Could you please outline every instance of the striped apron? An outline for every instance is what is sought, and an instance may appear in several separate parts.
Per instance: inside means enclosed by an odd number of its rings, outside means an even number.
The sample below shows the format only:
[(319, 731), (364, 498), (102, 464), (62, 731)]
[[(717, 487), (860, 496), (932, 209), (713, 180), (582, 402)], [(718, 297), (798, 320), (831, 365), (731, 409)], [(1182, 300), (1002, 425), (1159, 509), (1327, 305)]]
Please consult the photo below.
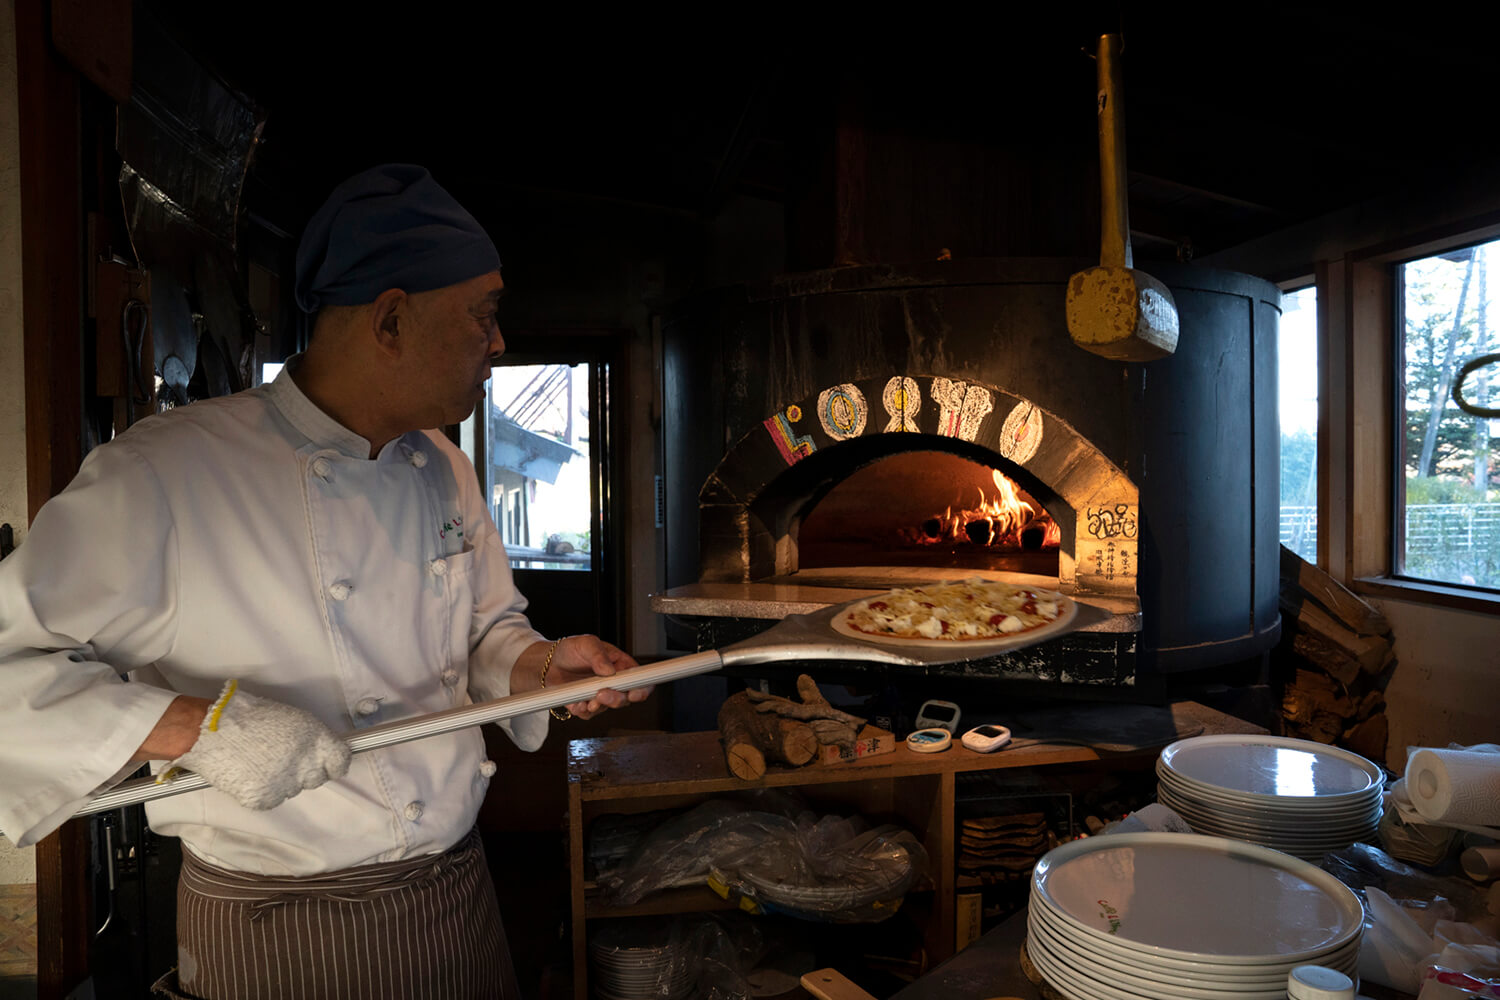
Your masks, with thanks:
[(217, 868), (185, 850), (178, 891), (178, 967), (153, 986), (154, 995), (185, 1000), (337, 1000), (341, 998), (398, 998), (402, 1000), (511, 1000), (520, 996), (478, 830), (441, 854), (305, 877), (263, 877)]

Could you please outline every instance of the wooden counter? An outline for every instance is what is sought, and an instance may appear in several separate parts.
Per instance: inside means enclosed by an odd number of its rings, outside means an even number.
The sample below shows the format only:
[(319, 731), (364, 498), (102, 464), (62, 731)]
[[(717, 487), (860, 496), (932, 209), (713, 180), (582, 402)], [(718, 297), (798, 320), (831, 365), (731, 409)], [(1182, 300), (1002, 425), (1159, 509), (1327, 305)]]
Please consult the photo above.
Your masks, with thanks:
[[(628, 908), (610, 908), (597, 899), (585, 877), (585, 833), (590, 820), (607, 813), (634, 813), (667, 808), (688, 808), (711, 796), (762, 788), (811, 788), (820, 804), (898, 819), (920, 839), (929, 856), (932, 892), (917, 904), (929, 959), (936, 964), (953, 955), (955, 939), (955, 775), (964, 772), (1040, 768), (1071, 764), (1087, 766), (1132, 758), (1134, 766), (1154, 757), (1168, 741), (1199, 734), (1262, 733), (1264, 729), (1189, 701), (1158, 709), (1103, 705), (1078, 706), (1070, 710), (1071, 730), (1049, 740), (1045, 715), (1032, 727), (1017, 725), (1014, 745), (992, 754), (978, 754), (955, 742), (947, 752), (918, 755), (900, 744), (893, 753), (843, 763), (772, 769), (755, 782), (735, 778), (727, 771), (716, 731), (679, 734), (654, 734), (571, 741), (568, 754), (569, 842), (575, 998), (588, 997), (587, 922), (596, 918), (703, 911), (729, 906), (705, 886), (657, 893)], [(1143, 712), (1155, 712), (1159, 725), (1137, 742), (1123, 741), (1111, 717), (1129, 711), (1137, 721)], [(1091, 740), (1080, 737), (1079, 720), (1087, 730), (1090, 717), (1098, 736)]]

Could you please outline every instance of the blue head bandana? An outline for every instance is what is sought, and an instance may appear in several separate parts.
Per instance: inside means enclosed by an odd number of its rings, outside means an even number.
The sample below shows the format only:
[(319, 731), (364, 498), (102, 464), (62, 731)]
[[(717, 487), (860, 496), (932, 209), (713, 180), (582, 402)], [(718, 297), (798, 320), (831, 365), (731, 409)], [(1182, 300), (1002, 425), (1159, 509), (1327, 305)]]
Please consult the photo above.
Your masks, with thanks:
[(496, 247), (476, 220), (419, 165), (387, 164), (367, 170), (341, 183), (308, 223), (297, 250), (295, 296), (299, 308), (312, 314), (325, 305), (366, 305), (391, 287), (419, 293), (455, 284), (501, 268)]

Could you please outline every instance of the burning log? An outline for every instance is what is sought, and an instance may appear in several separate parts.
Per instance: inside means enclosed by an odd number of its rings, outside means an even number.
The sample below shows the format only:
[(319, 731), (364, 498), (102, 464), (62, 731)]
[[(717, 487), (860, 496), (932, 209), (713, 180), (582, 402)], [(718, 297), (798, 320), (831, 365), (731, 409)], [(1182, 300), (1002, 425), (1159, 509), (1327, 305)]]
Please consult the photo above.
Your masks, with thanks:
[(1388, 731), (1382, 690), (1394, 660), (1388, 624), (1381, 613), (1328, 575), (1282, 547), (1280, 603), (1285, 622), (1282, 650), (1290, 661), (1294, 676), (1284, 685), (1281, 713), (1286, 734), (1330, 744), (1339, 744), (1378, 762), (1383, 762)]

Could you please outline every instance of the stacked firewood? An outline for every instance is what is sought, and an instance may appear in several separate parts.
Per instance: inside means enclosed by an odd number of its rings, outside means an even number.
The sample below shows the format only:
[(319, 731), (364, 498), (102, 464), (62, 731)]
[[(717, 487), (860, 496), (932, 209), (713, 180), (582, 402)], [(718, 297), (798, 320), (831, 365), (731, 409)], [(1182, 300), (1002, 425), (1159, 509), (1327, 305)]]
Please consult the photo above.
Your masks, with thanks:
[(1389, 623), (1381, 613), (1337, 581), (1282, 546), (1280, 604), (1283, 615), (1282, 653), (1287, 654), (1293, 670), (1283, 689), (1281, 712), (1285, 734), (1328, 744), (1338, 744), (1379, 763), (1385, 762), (1388, 731), (1383, 690), (1394, 663)]
[(1059, 842), (1048, 826), (1043, 813), (1035, 812), (963, 819), (959, 833), (959, 854), (957, 865), (960, 872), (978, 880), (982, 884), (1019, 880), (1028, 875), (1039, 858)]
[(717, 720), (727, 765), (731, 773), (742, 779), (753, 780), (765, 775), (767, 761), (799, 767), (812, 761), (821, 746), (853, 746), (866, 720), (833, 707), (824, 697), (811, 677), (803, 673), (797, 678), (798, 701), (753, 690), (742, 691), (730, 696), (720, 708)]

